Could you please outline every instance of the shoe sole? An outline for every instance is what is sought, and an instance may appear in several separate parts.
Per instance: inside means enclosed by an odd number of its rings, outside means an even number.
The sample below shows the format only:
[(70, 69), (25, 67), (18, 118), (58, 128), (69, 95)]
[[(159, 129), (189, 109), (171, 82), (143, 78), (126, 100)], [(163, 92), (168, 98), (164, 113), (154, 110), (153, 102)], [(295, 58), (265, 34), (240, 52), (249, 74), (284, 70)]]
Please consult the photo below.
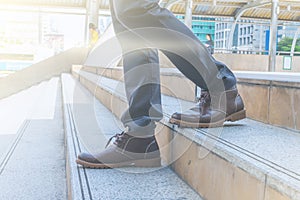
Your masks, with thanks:
[(94, 163), (92, 163), (78, 159), (77, 158), (76, 163), (83, 166), (84, 167), (98, 169), (107, 169), (112, 168), (131, 167), (133, 166), (138, 167), (161, 167), (161, 158), (155, 158), (153, 159), (147, 159), (135, 160), (126, 162), (118, 163), (105, 164), (99, 163), (100, 164)]
[(246, 110), (241, 110), (241, 111), (234, 113), (228, 116), (223, 120), (221, 120), (216, 122), (210, 123), (196, 123), (185, 121), (180, 120), (172, 118), (170, 118), (169, 122), (173, 124), (175, 124), (179, 126), (179, 127), (196, 128), (210, 128), (219, 127), (223, 126), (223, 125), (225, 121), (230, 121), (232, 122), (240, 120), (246, 118)]

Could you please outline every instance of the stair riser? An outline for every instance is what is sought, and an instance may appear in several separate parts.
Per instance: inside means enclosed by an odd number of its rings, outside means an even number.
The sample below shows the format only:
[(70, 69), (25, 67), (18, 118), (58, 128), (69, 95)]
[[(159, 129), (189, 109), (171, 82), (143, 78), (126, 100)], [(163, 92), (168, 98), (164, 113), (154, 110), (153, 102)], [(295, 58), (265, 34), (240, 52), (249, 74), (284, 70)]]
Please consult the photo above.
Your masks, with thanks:
[[(269, 182), (270, 178), (262, 172), (255, 172), (256, 176), (238, 167), (229, 161), (218, 155), (212, 152), (208, 152), (205, 148), (193, 142), (184, 136), (170, 128), (163, 122), (158, 127), (156, 131), (157, 137), (159, 144), (162, 148), (162, 158), (165, 164), (170, 164), (176, 173), (201, 195), (203, 198), (210, 200), (214, 199), (231, 200), (238, 200), (243, 199), (247, 200), (260, 199), (264, 200), (283, 199), (296, 199), (287, 196), (287, 194), (299, 193), (290, 189), (281, 190), (276, 184)], [(120, 97), (105, 90), (105, 89), (97, 87), (90, 81), (80, 76), (80, 82), (85, 86), (109, 109), (119, 118), (127, 106), (124, 97)]]
[[(194, 101), (195, 99), (195, 84), (194, 84), (183, 76), (176, 74), (178, 75), (170, 74), (161, 74), (161, 89), (163, 94), (185, 100), (190, 101)], [(108, 68), (108, 69), (100, 67), (89, 67), (85, 66), (80, 69), (82, 70), (102, 76), (116, 80), (120, 81), (124, 81), (123, 70), (122, 68)]]
[(272, 81), (246, 80), (244, 79), (239, 79), (239, 84), (238, 85), (239, 91), (244, 100), (245, 106), (247, 109), (247, 117), (266, 123), (278, 126), (296, 130), (300, 131), (300, 83), (291, 83)]

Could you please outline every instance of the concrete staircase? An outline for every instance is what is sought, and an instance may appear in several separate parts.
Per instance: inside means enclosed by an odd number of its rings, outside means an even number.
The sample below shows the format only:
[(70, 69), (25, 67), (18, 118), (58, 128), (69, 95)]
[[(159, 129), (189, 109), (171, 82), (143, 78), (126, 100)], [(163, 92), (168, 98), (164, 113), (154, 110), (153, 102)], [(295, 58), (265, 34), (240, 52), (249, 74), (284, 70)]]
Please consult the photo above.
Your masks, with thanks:
[[(260, 199), (264, 200), (283, 199), (300, 199), (300, 157), (297, 152), (300, 152), (300, 136), (298, 132), (248, 119), (233, 123), (226, 123), (223, 128), (205, 129), (184, 129), (168, 123), (168, 119), (173, 112), (184, 110), (193, 105), (193, 86), (173, 69), (162, 69), (161, 81), (172, 85), (163, 91), (164, 118), (160, 123), (156, 133), (162, 151), (163, 165), (168, 166), (205, 199)], [(74, 66), (72, 73), (76, 80), (86, 87), (94, 97), (104, 106), (109, 109), (108, 113), (113, 113), (116, 118), (113, 126), (123, 128), (119, 124), (118, 119), (126, 107), (126, 101), (122, 79), (122, 71), (118, 68), (105, 69), (100, 67), (86, 67)], [(186, 85), (186, 94), (175, 92), (179, 91), (176, 87)], [(86, 146), (92, 147), (93, 140), (86, 139)], [(90, 108), (91, 113), (97, 116), (96, 108)], [(87, 128), (82, 128), (82, 132), (86, 132)], [(112, 135), (111, 131), (102, 131)], [(98, 120), (100, 125), (104, 120)], [(75, 100), (77, 95), (73, 95)]]
[[(173, 112), (186, 110), (194, 105), (195, 86), (173, 68), (161, 68), (164, 116), (155, 132), (162, 152), (162, 168), (127, 168), (100, 170), (83, 168), (74, 163), (79, 152), (86, 151), (94, 152), (103, 150), (108, 138), (124, 130), (119, 118), (127, 106), (124, 89), (122, 68), (115, 66), (110, 68), (73, 66), (72, 72), (50, 79), (21, 92), (0, 100), (0, 118), (2, 123), (0, 129), (0, 199), (144, 199), (165, 199), (252, 200), (300, 200), (300, 143), (298, 109), (299, 86), (298, 75), (286, 77), (276, 74), (236, 73), (239, 81), (238, 86), (242, 95), (246, 96), (245, 101), (251, 118), (232, 123), (228, 122), (223, 128), (200, 129), (181, 128), (168, 123), (169, 118)], [(278, 91), (292, 100), (288, 107), (283, 108), (288, 111), (282, 114), (286, 120), (282, 122), (273, 117), (284, 107), (272, 105), (282, 101)], [(256, 114), (255, 109), (259, 110), (264, 107), (268, 115)], [(269, 98), (254, 104), (255, 100), (265, 95)], [(258, 91), (256, 96), (251, 96), (250, 91)], [(294, 111), (291, 115), (289, 109)]]

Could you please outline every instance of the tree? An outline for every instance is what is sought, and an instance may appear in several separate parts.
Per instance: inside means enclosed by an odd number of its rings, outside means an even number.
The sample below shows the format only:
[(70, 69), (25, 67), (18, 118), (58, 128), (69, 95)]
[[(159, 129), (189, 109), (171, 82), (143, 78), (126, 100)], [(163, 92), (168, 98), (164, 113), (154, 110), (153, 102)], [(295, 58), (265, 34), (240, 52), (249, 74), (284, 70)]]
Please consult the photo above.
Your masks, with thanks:
[[(277, 49), (279, 51), (290, 52), (291, 50), (292, 45), (293, 41), (293, 39), (294, 38), (287, 37), (283, 38), (278, 44)], [(296, 43), (295, 52), (300, 52), (300, 39), (298, 39)]]

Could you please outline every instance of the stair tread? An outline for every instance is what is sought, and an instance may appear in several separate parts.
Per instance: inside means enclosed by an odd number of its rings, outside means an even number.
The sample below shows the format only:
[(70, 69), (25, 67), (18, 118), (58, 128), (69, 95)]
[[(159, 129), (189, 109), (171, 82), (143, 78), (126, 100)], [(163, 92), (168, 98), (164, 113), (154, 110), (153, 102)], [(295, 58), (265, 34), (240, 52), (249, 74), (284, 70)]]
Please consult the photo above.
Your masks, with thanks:
[[(264, 173), (274, 177), (279, 177), (287, 183), (299, 189), (300, 173), (300, 155), (296, 152), (300, 152), (300, 136), (298, 132), (266, 124), (249, 119), (245, 119), (234, 123), (226, 122), (224, 128), (214, 129), (182, 129), (172, 125), (167, 122), (171, 114), (176, 111), (184, 110), (194, 103), (188, 102), (163, 95), (162, 100), (165, 118), (161, 122), (170, 127), (194, 141), (205, 146), (206, 141), (210, 145), (207, 135), (212, 135), (215, 140), (212, 151), (220, 155), (244, 169), (250, 172), (256, 176), (262, 179)], [(125, 99), (123, 83), (118, 81), (83, 71), (76, 71), (83, 77), (96, 83), (100, 86), (120, 97)]]
[[(0, 162), (0, 199), (66, 199), (67, 194), (65, 172), (64, 147), (64, 137), (61, 105), (61, 93), (60, 89), (59, 78), (56, 77), (7, 98), (1, 100), (1, 114), (7, 117), (4, 123), (1, 124), (0, 138), (2, 144), (2, 134), (5, 133), (14, 138), (7, 142), (11, 144), (6, 143), (5, 153), (1, 149)], [(10, 130), (2, 133), (3, 129)], [(13, 126), (15, 125), (18, 130)]]
[[(99, 151), (103, 149), (109, 137), (116, 133), (120, 133), (123, 127), (118, 119), (104, 106), (97, 100), (82, 86), (68, 74), (63, 74), (62, 79), (65, 103), (71, 106), (70, 112), (72, 117), (64, 120), (70, 121), (73, 117), (76, 129), (76, 133), (71, 133), (71, 129), (67, 129), (69, 137), (67, 142), (73, 145), (77, 146), (75, 151), (71, 148), (67, 149), (70, 153), (69, 168), (73, 177), (70, 187), (73, 187), (73, 197), (84, 195), (92, 197), (92, 199), (182, 199), (201, 199), (201, 197), (183, 181), (168, 167), (156, 168), (132, 168), (110, 169), (98, 170), (100, 169), (85, 169), (76, 165), (74, 153), (77, 154), (81, 151)], [(70, 139), (76, 137), (80, 138), (74, 142)], [(81, 178), (75, 177), (78, 173), (82, 174)], [(83, 185), (78, 187), (79, 178)], [(73, 134), (72, 138), (69, 134)], [(82, 117), (85, 112), (84, 118)]]

